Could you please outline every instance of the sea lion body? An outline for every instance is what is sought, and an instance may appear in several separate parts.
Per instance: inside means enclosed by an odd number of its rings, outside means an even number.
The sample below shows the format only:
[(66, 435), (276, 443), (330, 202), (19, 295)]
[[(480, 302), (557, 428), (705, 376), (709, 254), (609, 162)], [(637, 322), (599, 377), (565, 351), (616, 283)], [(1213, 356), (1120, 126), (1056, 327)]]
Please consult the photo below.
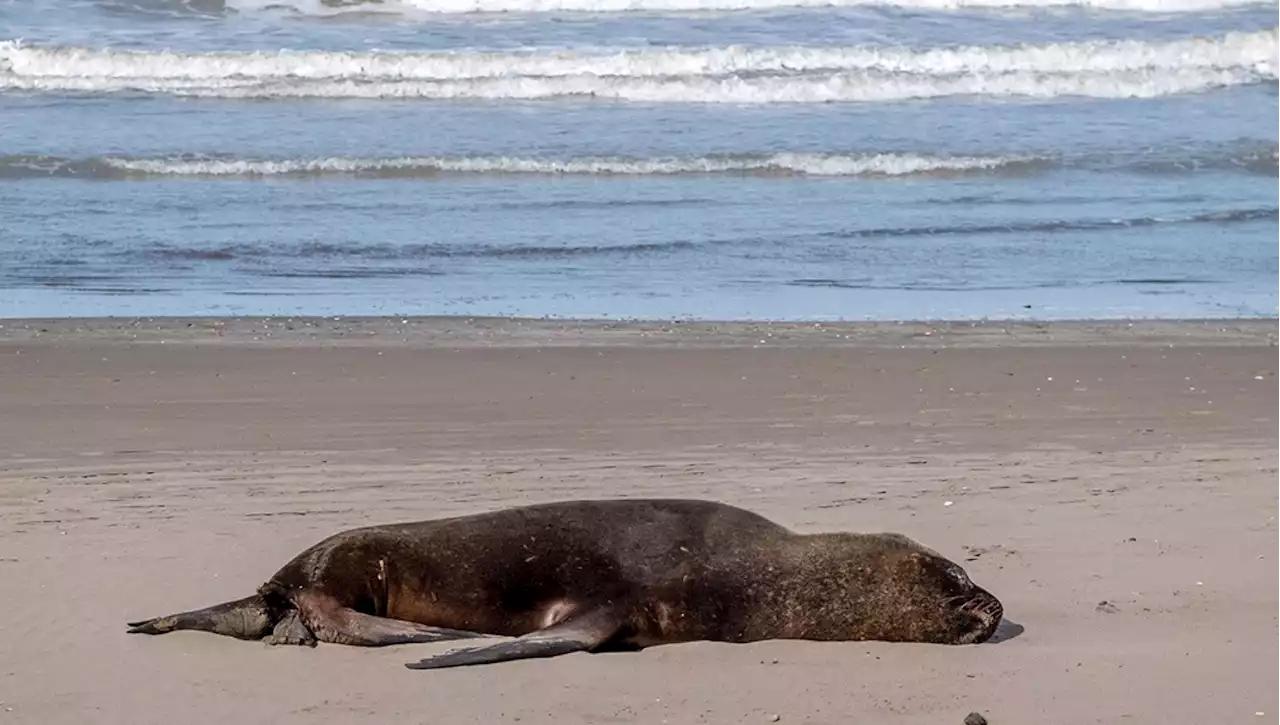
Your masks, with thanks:
[(754, 513), (718, 503), (688, 500), (562, 501), (449, 519), (359, 528), (333, 535), (293, 558), (250, 598), (204, 610), (135, 624), (133, 630), (153, 634), (187, 627), (281, 643), (328, 642), (375, 645), (501, 635), (520, 639), (425, 660), (410, 667), (431, 668), (558, 654), (569, 651), (627, 648), (700, 640), (746, 642), (774, 639), (913, 641), (958, 644), (986, 641), (999, 623), (1003, 609), (994, 596), (973, 584), (960, 566), (897, 534), (797, 534)]

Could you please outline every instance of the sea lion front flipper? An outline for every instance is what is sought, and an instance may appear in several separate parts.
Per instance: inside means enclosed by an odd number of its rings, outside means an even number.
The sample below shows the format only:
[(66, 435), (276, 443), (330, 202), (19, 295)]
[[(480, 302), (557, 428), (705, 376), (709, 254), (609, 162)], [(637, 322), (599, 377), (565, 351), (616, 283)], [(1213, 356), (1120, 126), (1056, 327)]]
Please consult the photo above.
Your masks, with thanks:
[(484, 637), (484, 634), (469, 631), (434, 627), (361, 613), (354, 610), (347, 609), (338, 613), (343, 625), (340, 631), (330, 631), (325, 634), (337, 634), (338, 640), (332, 640), (321, 637), (323, 642), (336, 641), (343, 644), (366, 646), (382, 646), (418, 643), (430, 643)]
[(616, 608), (602, 607), (548, 628), (530, 633), (515, 639), (485, 647), (459, 650), (424, 659), (418, 662), (405, 664), (408, 669), (423, 670), (495, 663), (520, 659), (550, 657), (581, 651), (591, 651), (610, 640), (620, 629), (624, 621)]
[(321, 642), (359, 646), (383, 646), (416, 643), (429, 643), (483, 637), (481, 633), (429, 626), (362, 613), (348, 607), (338, 606), (328, 597), (303, 595), (295, 600), (301, 622)]

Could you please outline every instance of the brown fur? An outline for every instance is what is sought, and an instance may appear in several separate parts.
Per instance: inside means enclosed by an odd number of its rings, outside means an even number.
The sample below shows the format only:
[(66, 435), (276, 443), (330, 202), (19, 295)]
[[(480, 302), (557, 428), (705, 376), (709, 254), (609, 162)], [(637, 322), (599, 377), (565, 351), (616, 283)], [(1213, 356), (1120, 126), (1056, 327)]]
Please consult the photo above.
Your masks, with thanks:
[(690, 500), (562, 501), (457, 518), (362, 528), (336, 534), (296, 556), (259, 589), (257, 597), (234, 603), (256, 614), (239, 618), (244, 631), (232, 631), (222, 610), (218, 626), (205, 626), (215, 608), (138, 623), (130, 630), (153, 634), (180, 628), (203, 629), (246, 638), (264, 637), (274, 629), (274, 642), (308, 644), (306, 632), (323, 642), (373, 645), (461, 638), (481, 634), (523, 637), (515, 643), (486, 648), (484, 658), (424, 660), (423, 668), (562, 653), (698, 640), (741, 642), (775, 639), (915, 641), (954, 644), (984, 642), (993, 634), (1003, 612), (998, 599), (971, 583), (962, 568), (901, 535), (843, 533), (799, 535), (750, 512), (722, 504)]

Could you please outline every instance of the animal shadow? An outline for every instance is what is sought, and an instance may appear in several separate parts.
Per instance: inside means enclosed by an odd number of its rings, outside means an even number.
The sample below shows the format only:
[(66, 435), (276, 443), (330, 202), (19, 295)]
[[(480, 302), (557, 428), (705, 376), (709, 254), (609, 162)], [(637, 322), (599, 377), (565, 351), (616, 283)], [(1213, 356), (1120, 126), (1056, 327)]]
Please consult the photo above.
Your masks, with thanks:
[(996, 644), (1013, 639), (1023, 634), (1025, 630), (1024, 626), (1005, 618), (999, 624), (994, 634), (987, 642)]

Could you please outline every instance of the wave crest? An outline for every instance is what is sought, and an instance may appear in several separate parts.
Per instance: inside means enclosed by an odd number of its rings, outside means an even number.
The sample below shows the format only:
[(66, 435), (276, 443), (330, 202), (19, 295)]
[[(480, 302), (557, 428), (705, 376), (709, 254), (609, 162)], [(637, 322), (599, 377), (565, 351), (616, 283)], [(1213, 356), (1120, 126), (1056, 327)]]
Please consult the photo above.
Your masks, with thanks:
[(443, 174), (649, 176), (676, 175), (785, 175), (841, 177), (872, 176), (947, 175), (1028, 169), (1041, 161), (1033, 157), (1007, 156), (940, 156), (908, 153), (836, 154), (778, 153), (645, 158), (607, 157), (584, 157), (564, 159), (507, 156), (358, 158), (346, 157), (272, 160), (186, 156), (159, 158), (133, 158), (107, 157), (77, 160), (38, 156), (0, 157), (0, 179), (49, 176), (72, 178), (220, 177), (227, 178), (352, 176), (378, 178), (426, 178)]
[(1061, 168), (1079, 169), (1101, 173), (1176, 174), (1241, 172), (1275, 177), (1278, 151), (1274, 141), (1242, 139), (1236, 142), (1177, 148), (1148, 148), (1063, 156), (1043, 154), (943, 154), (920, 152), (775, 152), (646, 157), (594, 156), (560, 158), (532, 156), (459, 156), (327, 157), (267, 159), (217, 155), (187, 154), (158, 157), (105, 157), (71, 158), (35, 155), (0, 155), (0, 179), (47, 178), (119, 179), (208, 178), (293, 178), (422, 179), (448, 175), (514, 175), (651, 177), (655, 176), (858, 177), (948, 177), (978, 174), (1022, 174)]
[(526, 100), (572, 97), (660, 103), (765, 103), (868, 102), (966, 95), (1037, 97), (1082, 96), (1111, 98), (1159, 96), (1277, 80), (1277, 29), (1157, 42), (1135, 40), (944, 48), (854, 47), (744, 47), (490, 52), (470, 51), (422, 53), (380, 52), (351, 53), (310, 51), (181, 53), (28, 46), (13, 41), (0, 43), (0, 89), (52, 92), (139, 92), (229, 98), (384, 98)]

